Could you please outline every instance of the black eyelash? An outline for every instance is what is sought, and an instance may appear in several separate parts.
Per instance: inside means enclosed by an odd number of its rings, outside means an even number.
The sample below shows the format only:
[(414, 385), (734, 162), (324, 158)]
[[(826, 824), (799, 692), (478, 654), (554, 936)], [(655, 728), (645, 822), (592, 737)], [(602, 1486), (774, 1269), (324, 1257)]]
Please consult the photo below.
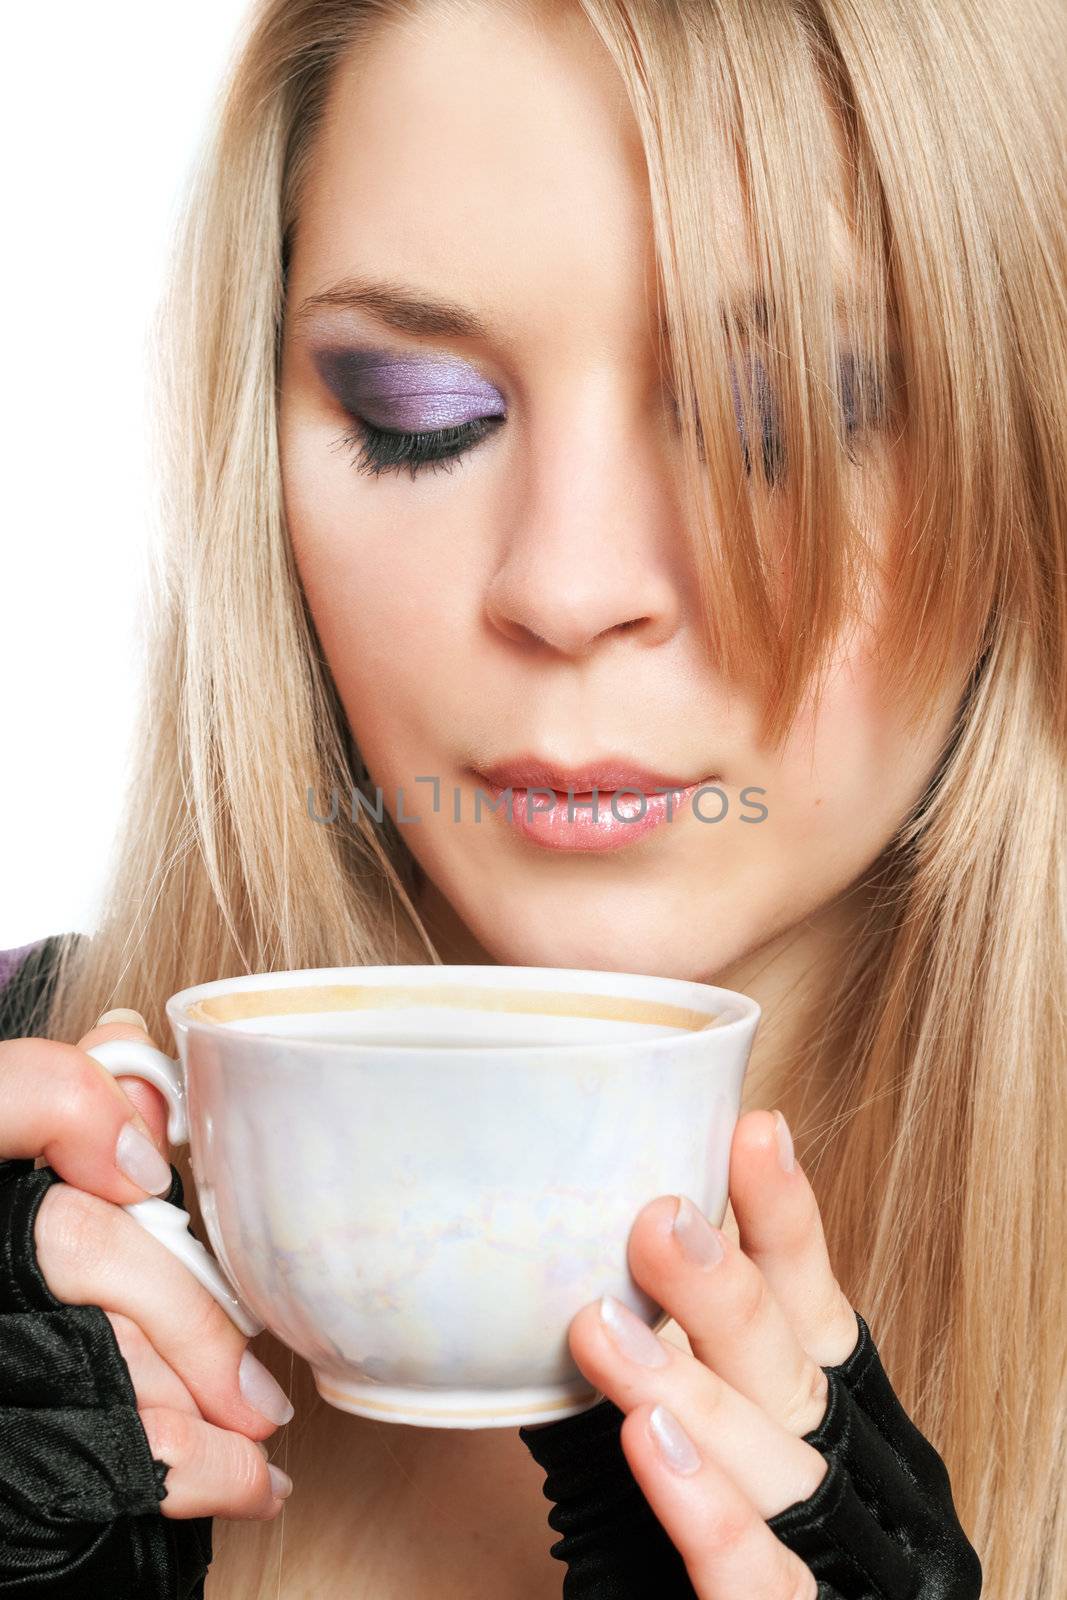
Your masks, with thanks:
[(496, 425), (503, 421), (503, 417), (487, 417), (451, 427), (419, 433), (382, 430), (361, 419), (337, 441), (354, 452), (353, 463), (358, 470), (378, 478), (383, 472), (400, 472), (407, 466), (413, 479), (426, 465), (433, 469), (450, 471), (458, 460), (486, 438)]
[[(845, 354), (839, 359), (838, 372), (842, 445), (847, 458), (855, 466), (859, 461), (857, 447), (859, 436), (880, 424), (886, 417), (886, 394), (884, 382), (872, 362), (864, 356)], [(760, 420), (761, 466), (765, 478), (771, 486), (781, 480), (786, 470), (787, 454), (783, 435), (778, 424), (777, 408), (766, 384), (765, 377), (760, 376), (756, 383), (757, 409)], [(742, 421), (738, 420), (738, 428), (745, 473), (751, 475), (752, 465), (748, 436)]]
[[(760, 449), (762, 473), (768, 484), (772, 486), (781, 480), (785, 473), (786, 455), (784, 439), (778, 425), (776, 408), (766, 398), (759, 409), (760, 425)], [(752, 470), (752, 460), (748, 434), (743, 422), (738, 419), (737, 430), (745, 475), (750, 477)], [(698, 423), (696, 432), (698, 456), (701, 462), (705, 461), (703, 432)]]
[[(772, 486), (784, 476), (786, 457), (784, 439), (777, 425), (774, 412), (763, 411), (761, 431), (761, 465), (764, 478)], [(743, 463), (746, 476), (751, 474), (752, 467), (748, 436), (742, 425), (739, 429)]]
[(877, 427), (887, 420), (888, 395), (886, 380), (867, 356), (848, 354), (841, 357), (838, 370), (846, 447), (851, 460), (853, 456), (852, 440), (860, 433)]

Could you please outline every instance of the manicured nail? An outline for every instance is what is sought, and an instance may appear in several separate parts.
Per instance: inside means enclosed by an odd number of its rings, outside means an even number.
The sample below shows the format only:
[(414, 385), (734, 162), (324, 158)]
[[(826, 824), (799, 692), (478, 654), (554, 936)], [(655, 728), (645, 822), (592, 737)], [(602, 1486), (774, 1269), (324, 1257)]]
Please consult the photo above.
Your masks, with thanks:
[(600, 1301), (600, 1318), (621, 1354), (641, 1365), (657, 1367), (667, 1364), (669, 1357), (660, 1340), (631, 1310), (611, 1295), (603, 1295)]
[(284, 1424), (294, 1416), (294, 1407), (268, 1369), (246, 1348), (240, 1362), (238, 1371), (240, 1392), (249, 1405), (275, 1424)]
[(106, 1012), (100, 1016), (94, 1026), (99, 1026), (105, 1023), (114, 1022), (120, 1022), (140, 1026), (145, 1032), (149, 1031), (144, 1018), (137, 1011), (126, 1008), (118, 1008)]
[(672, 1225), (674, 1234), (686, 1259), (693, 1264), (703, 1267), (713, 1266), (725, 1256), (723, 1246), (709, 1222), (687, 1197), (682, 1195), (679, 1199)]
[(284, 1499), (291, 1494), (293, 1487), (292, 1479), (284, 1471), (272, 1464), (268, 1464), (268, 1472), (270, 1483), (271, 1491), (275, 1498)]
[(790, 1173), (794, 1170), (795, 1160), (793, 1141), (787, 1124), (780, 1111), (775, 1110), (773, 1114), (775, 1119), (775, 1128), (779, 1163), (785, 1173)]
[(702, 1463), (695, 1446), (674, 1415), (662, 1405), (657, 1404), (649, 1415), (649, 1431), (661, 1457), (672, 1470), (683, 1475), (689, 1475), (698, 1470)]
[(115, 1164), (132, 1182), (152, 1195), (161, 1195), (171, 1187), (172, 1177), (170, 1166), (150, 1139), (135, 1126), (132, 1121), (127, 1121), (122, 1127), (116, 1143)]

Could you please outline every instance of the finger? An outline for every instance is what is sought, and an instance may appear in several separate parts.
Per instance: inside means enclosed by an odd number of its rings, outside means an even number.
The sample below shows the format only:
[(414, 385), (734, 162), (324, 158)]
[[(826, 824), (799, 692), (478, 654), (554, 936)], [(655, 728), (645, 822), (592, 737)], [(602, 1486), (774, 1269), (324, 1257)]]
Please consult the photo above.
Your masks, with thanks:
[(628, 1259), (636, 1282), (685, 1329), (694, 1356), (792, 1433), (802, 1436), (816, 1427), (825, 1415), (828, 1393), (827, 1376), (802, 1345), (759, 1268), (719, 1229), (713, 1228), (689, 1197), (662, 1196), (646, 1205), (636, 1219), (629, 1238)]
[(267, 1520), (276, 1516), (293, 1485), (286, 1474), (266, 1461), (264, 1454), (252, 1440), (181, 1411), (158, 1406), (140, 1412), (153, 1458), (169, 1464), (165, 1481), (166, 1495), (159, 1508), (163, 1516), (177, 1519), (206, 1516)]
[(802, 1346), (820, 1367), (841, 1364), (856, 1346), (859, 1334), (855, 1313), (833, 1274), (817, 1200), (793, 1150), (789, 1129), (780, 1114), (761, 1110), (746, 1114), (737, 1124), (731, 1149), (730, 1192), (742, 1249), (760, 1269)]
[(205, 1420), (262, 1439), (293, 1415), (293, 1407), (268, 1371), (247, 1348), (247, 1340), (205, 1288), (172, 1253), (122, 1209), (62, 1183), (51, 1187), (41, 1202), (34, 1227), (38, 1265), (52, 1293), (64, 1303), (96, 1305), (134, 1321), (158, 1355), (180, 1376)]
[(816, 1600), (818, 1586), (810, 1569), (771, 1532), (763, 1516), (729, 1471), (709, 1457), (697, 1445), (691, 1433), (668, 1407), (642, 1403), (624, 1418), (619, 1439), (634, 1478), (684, 1562), (698, 1600)]
[[(141, 1078), (124, 1076), (115, 1080), (124, 1094), (130, 1101), (146, 1126), (157, 1148), (166, 1156), (168, 1148), (166, 1129), (168, 1108), (164, 1097), (154, 1085)], [(155, 1044), (138, 1012), (121, 1008), (106, 1012), (78, 1043), (78, 1048), (86, 1052), (96, 1045), (112, 1039), (123, 1038), (135, 1039), (150, 1044)]]
[(129, 1317), (108, 1311), (107, 1316), (113, 1328), (117, 1344), (133, 1383), (138, 1408), (161, 1407), (185, 1411), (197, 1417), (201, 1414), (187, 1387), (180, 1378), (155, 1350), (141, 1329)]
[(568, 1337), (573, 1358), (590, 1382), (626, 1413), (639, 1406), (661, 1403), (683, 1418), (703, 1458), (729, 1472), (763, 1518), (768, 1518), (812, 1494), (825, 1475), (827, 1462), (817, 1450), (774, 1420), (760, 1406), (738, 1392), (694, 1356), (660, 1338), (626, 1306), (609, 1295), (582, 1308), (571, 1321)]
[[(69, 1183), (121, 1205), (145, 1199), (146, 1193), (164, 1194), (172, 1181), (169, 1165), (154, 1142), (151, 1131), (115, 1079), (81, 1048), (62, 1041), (27, 1038), (0, 1042), (0, 1102), (4, 1109), (0, 1157), (33, 1158), (41, 1156)], [(123, 1024), (109, 1024), (99, 1031), (100, 1038), (124, 1036)]]

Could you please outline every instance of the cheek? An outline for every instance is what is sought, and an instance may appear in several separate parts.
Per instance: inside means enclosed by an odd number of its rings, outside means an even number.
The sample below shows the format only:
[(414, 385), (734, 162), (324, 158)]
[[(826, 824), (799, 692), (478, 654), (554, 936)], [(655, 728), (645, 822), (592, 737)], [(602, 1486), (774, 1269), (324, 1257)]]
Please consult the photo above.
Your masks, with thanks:
[(917, 735), (905, 726), (891, 695), (886, 693), (880, 669), (869, 650), (863, 645), (842, 655), (817, 707), (809, 701), (801, 710), (782, 750), (779, 777), (786, 819), (783, 834), (796, 849), (807, 847), (810, 857), (847, 879), (876, 858), (924, 787), (948, 730), (948, 717)]
[(876, 694), (875, 674), (861, 662), (848, 660), (830, 683), (819, 705), (805, 709), (791, 733), (786, 759), (800, 795), (835, 809), (856, 790), (870, 794), (872, 780), (884, 773), (890, 737)]
[(456, 634), (465, 610), (462, 573), (447, 559), (448, 537), (429, 538), (428, 532), (446, 533), (425, 510), (399, 516), (394, 488), (351, 482), (355, 470), (343, 463), (341, 483), (334, 467), (324, 471), (320, 442), (302, 463), (299, 445), (289, 447), (284, 471), (286, 518), (296, 567), (321, 646), (355, 736), (370, 761), (372, 747), (380, 747), (386, 760), (392, 745), (403, 746), (405, 726), (413, 732), (433, 718), (432, 708), (446, 695), (469, 655), (458, 646)]

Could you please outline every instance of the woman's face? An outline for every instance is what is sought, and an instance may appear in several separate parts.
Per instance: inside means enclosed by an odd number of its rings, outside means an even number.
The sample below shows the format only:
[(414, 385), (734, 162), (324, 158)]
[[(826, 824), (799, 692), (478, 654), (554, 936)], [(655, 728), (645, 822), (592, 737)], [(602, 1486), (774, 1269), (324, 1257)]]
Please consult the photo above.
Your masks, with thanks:
[[(428, 879), (422, 902), (432, 925), (460, 927), (463, 958), (710, 978), (827, 909), (874, 859), (924, 786), (950, 725), (961, 681), (918, 740), (883, 697), (872, 650), (880, 603), (840, 647), (836, 671), (816, 712), (807, 707), (777, 749), (758, 743), (759, 705), (706, 661), (677, 479), (680, 444), (658, 349), (650, 208), (641, 150), (621, 83), (578, 11), (546, 9), (537, 27), (500, 4), (475, 2), (382, 30), (336, 77), (292, 253), (282, 368), (280, 435), (285, 506), (292, 545), (316, 628), (370, 778)], [(533, 796), (534, 838), (489, 808), (486, 769), (526, 756), (561, 768), (636, 767), (650, 815), (658, 786), (714, 780), (718, 788), (650, 830), (613, 819), (609, 775), (598, 804), (609, 828), (567, 830), (565, 797), (549, 816), (547, 795)], [(365, 471), (382, 443), (361, 427), (420, 436), (431, 454), (459, 440), (458, 458)], [(708, 195), (718, 228), (741, 237), (732, 195)], [(512, 812), (526, 810), (516, 776)]]

